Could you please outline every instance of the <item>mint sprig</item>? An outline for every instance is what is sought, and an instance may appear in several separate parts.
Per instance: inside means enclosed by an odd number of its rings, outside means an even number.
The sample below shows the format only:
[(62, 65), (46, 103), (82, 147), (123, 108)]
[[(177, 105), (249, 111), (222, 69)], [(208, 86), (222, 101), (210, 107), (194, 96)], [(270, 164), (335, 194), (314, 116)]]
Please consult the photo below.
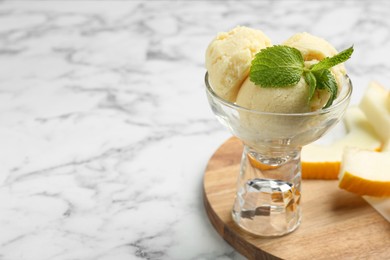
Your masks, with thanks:
[(353, 52), (353, 46), (331, 57), (328, 57), (315, 64), (309, 68), (305, 68), (303, 56), (298, 49), (287, 46), (278, 45), (266, 48), (257, 53), (251, 64), (250, 73), (250, 79), (253, 83), (262, 87), (287, 87), (295, 85), (300, 81), (301, 77), (303, 77), (309, 86), (309, 93), (308, 102), (312, 99), (317, 88), (318, 89), (325, 89), (330, 93), (330, 97), (324, 108), (329, 107), (337, 96), (338, 88), (337, 83), (330, 70), (330, 68), (344, 62), (350, 58)]

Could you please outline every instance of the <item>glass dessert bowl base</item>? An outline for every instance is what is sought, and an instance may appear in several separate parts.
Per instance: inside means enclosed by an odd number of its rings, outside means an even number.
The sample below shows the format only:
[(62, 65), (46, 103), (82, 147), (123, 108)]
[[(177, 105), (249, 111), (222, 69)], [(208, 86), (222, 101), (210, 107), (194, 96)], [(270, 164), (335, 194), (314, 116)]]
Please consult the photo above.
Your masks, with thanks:
[(248, 232), (255, 235), (269, 237), (285, 235), (293, 231), (299, 226), (301, 218), (301, 211), (299, 203), (300, 199), (300, 192), (291, 184), (286, 182), (280, 181), (261, 179), (256, 179), (248, 181), (244, 188), (237, 192), (237, 195), (232, 212), (233, 218), (236, 224)]
[(300, 204), (301, 192), (301, 176), (300, 149), (294, 149), (286, 153), (282, 156), (275, 157), (271, 157), (258, 153), (248, 146), (244, 146), (241, 162), (240, 171), (237, 182), (237, 188), (235, 201), (232, 212), (234, 221), (243, 229), (255, 235), (268, 237), (273, 236), (280, 236), (291, 232), (298, 227), (301, 219), (301, 208)]

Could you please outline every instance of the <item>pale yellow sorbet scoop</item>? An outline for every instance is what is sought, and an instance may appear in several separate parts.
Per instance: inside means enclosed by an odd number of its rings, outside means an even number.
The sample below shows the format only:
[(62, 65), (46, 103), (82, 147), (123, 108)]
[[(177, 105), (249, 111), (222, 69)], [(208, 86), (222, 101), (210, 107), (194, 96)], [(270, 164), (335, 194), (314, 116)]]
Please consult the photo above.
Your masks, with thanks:
[(222, 98), (231, 102), (235, 102), (238, 91), (244, 80), (248, 77), (251, 64), (251, 62), (256, 54), (262, 49), (272, 45), (269, 38), (261, 31), (242, 26), (238, 26), (230, 31), (219, 33), (215, 39), (210, 43), (206, 51), (205, 60), (206, 66), (209, 76), (209, 80), (215, 92)]
[(237, 99), (237, 104), (243, 107), (265, 112), (286, 113), (295, 113), (310, 112), (310, 106), (308, 102), (309, 90), (308, 86), (302, 77), (298, 84), (290, 87), (272, 88), (263, 88), (254, 84), (248, 77), (244, 82), (239, 92)]
[[(329, 42), (328, 42), (322, 38), (304, 32), (302, 33), (298, 33), (286, 40), (283, 44), (298, 49), (301, 53), (305, 61), (316, 63), (321, 60), (327, 57), (331, 57), (339, 53)], [(332, 73), (335, 78), (338, 85), (338, 92), (340, 92), (343, 85), (343, 80), (346, 74), (346, 70), (344, 64), (342, 63), (335, 66), (330, 69)]]

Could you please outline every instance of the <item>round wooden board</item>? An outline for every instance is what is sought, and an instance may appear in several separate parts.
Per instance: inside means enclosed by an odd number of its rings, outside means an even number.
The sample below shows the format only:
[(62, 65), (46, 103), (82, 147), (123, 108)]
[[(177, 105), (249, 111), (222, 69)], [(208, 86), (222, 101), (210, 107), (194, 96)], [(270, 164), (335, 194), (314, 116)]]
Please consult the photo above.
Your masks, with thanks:
[(215, 153), (208, 162), (204, 177), (204, 203), (209, 218), (216, 231), (234, 248), (249, 259), (390, 259), (390, 224), (366, 202), (360, 196), (339, 189), (335, 180), (302, 180), (302, 209), (303, 215), (300, 227), (288, 235), (276, 238), (266, 238), (253, 236), (242, 230), (234, 223), (231, 213), (235, 195), (236, 181), (243, 147), (240, 141), (234, 137), (227, 140)]

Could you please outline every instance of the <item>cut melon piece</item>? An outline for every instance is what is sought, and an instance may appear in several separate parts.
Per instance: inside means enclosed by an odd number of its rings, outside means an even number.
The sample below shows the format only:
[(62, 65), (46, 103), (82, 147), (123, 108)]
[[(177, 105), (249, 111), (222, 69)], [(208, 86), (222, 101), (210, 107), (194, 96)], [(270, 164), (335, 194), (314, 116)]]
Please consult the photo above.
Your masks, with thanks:
[(390, 91), (386, 89), (382, 86), (375, 82), (371, 82), (368, 87), (359, 105), (359, 106), (364, 113), (366, 115), (367, 119), (374, 128), (378, 135), (382, 140), (384, 142), (390, 139)]
[(376, 151), (379, 151), (381, 147), (381, 142), (379, 138), (376, 134), (373, 128), (369, 123), (362, 112), (358, 107), (354, 106), (355, 107), (349, 107), (346, 112), (344, 118), (344, 122), (347, 132), (347, 134), (342, 138), (329, 145), (322, 145), (314, 143), (307, 145), (302, 148), (301, 158), (302, 168), (302, 179), (337, 179), (340, 169), (340, 165), (344, 148), (350, 146)]
[(386, 151), (390, 152), (390, 140), (389, 140), (386, 142), (385, 143), (383, 146), (382, 151), (386, 152), (384, 151)]
[(359, 149), (357, 148), (346, 148), (343, 154), (343, 157), (341, 165), (339, 180), (339, 187), (345, 190), (361, 195), (365, 195), (379, 197), (390, 197), (390, 152), (377, 152)]

